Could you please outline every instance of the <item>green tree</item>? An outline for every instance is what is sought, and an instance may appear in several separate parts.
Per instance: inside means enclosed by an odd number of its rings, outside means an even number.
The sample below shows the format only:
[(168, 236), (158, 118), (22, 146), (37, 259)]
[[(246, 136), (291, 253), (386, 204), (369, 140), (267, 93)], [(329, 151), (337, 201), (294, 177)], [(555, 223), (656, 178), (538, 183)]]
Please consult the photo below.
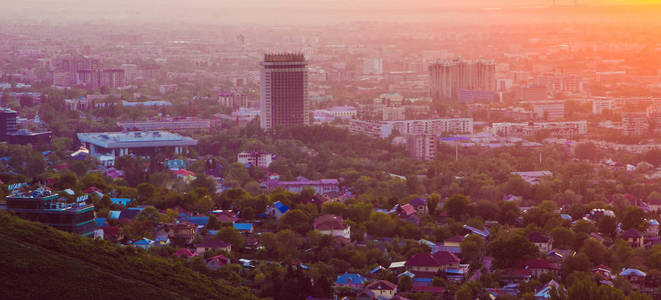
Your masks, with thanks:
[(215, 238), (226, 242), (231, 244), (234, 251), (242, 249), (245, 243), (245, 239), (241, 233), (233, 227), (229, 226), (222, 227), (216, 234)]
[(278, 230), (290, 229), (300, 234), (304, 234), (311, 229), (311, 219), (309, 215), (305, 212), (299, 209), (291, 209), (284, 214), (278, 221)]
[(645, 219), (646, 217), (645, 212), (640, 208), (634, 206), (630, 206), (625, 209), (622, 219), (622, 229), (625, 230), (632, 229), (636, 229), (640, 231), (645, 231), (648, 224)]
[(617, 230), (617, 220), (613, 217), (607, 216), (603, 216), (597, 221), (597, 225), (599, 232), (608, 237), (613, 238), (615, 237)]
[(501, 268), (514, 267), (522, 260), (533, 257), (540, 251), (526, 238), (518, 234), (506, 234), (498, 238), (492, 242), (487, 246), (487, 253), (494, 258), (494, 266)]
[(468, 197), (460, 194), (456, 194), (452, 196), (445, 202), (444, 207), (449, 217), (451, 217), (456, 220), (463, 220), (470, 212), (470, 201)]

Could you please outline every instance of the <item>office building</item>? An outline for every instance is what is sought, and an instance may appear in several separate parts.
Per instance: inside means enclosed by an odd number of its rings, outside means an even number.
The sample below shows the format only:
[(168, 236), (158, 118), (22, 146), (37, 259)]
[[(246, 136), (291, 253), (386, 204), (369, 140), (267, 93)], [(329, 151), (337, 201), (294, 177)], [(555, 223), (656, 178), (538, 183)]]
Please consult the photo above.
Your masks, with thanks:
[(614, 106), (614, 100), (610, 99), (594, 99), (592, 102), (592, 113), (596, 115), (598, 115), (602, 114), (607, 111), (612, 113)]
[(232, 108), (234, 110), (241, 108), (246, 108), (250, 107), (248, 102), (248, 98), (246, 94), (239, 92), (230, 92), (226, 93), (221, 93), (218, 97), (218, 101), (221, 106)]
[(83, 201), (77, 201), (73, 203), (67, 202), (67, 199), (61, 199), (59, 195), (46, 188), (40, 188), (31, 192), (22, 193), (20, 192), (15, 192), (6, 197), (6, 208), (17, 216), (27, 220), (39, 222), (60, 230), (85, 236), (92, 236), (96, 226), (94, 211), (94, 206)]
[(529, 102), (521, 102), (521, 104), (532, 104), (533, 111), (537, 120), (542, 120), (549, 121), (560, 120), (565, 117), (565, 105), (564, 101), (533, 101)]
[(249, 165), (265, 169), (269, 167), (272, 161), (272, 154), (263, 152), (255, 151), (245, 151), (237, 154), (237, 162), (245, 165)]
[(452, 59), (454, 60), (439, 61), (429, 66), (430, 82), (430, 93), (432, 98), (436, 101), (447, 99), (457, 99), (457, 90), (496, 91), (495, 62), (491, 60), (487, 60), (469, 61), (461, 59)]
[(498, 123), (493, 123), (491, 128), (492, 134), (505, 137), (511, 136), (520, 137), (534, 136), (536, 134), (544, 131), (548, 132), (551, 137), (572, 138), (581, 135), (587, 134), (587, 121), (583, 120), (581, 121), (553, 122), (534, 122), (512, 123), (508, 122)]
[(10, 109), (2, 108), (4, 109), (0, 109), (0, 141), (9, 142), (9, 136), (18, 132), (17, 124), (17, 112)]
[(408, 152), (411, 157), (420, 160), (431, 160), (435, 157), (438, 141), (437, 136), (432, 134), (409, 134), (406, 139), (407, 147)]
[(148, 156), (157, 153), (182, 154), (186, 147), (197, 145), (198, 141), (192, 138), (165, 131), (152, 131), (148, 132), (136, 131), (129, 131), (127, 132), (108, 132), (86, 133), (78, 133), (77, 136), (80, 142), (88, 149), (90, 149), (90, 154), (98, 158), (123, 156), (131, 154)]
[(187, 117), (185, 118), (177, 118), (169, 119), (165, 118), (157, 120), (145, 121), (132, 121), (116, 122), (117, 125), (124, 130), (141, 131), (167, 130), (170, 131), (195, 130), (209, 130), (212, 126), (212, 122), (208, 119), (200, 119)]
[(261, 64), (260, 107), (261, 112), (260, 117), (260, 125), (263, 130), (270, 131), (286, 128), (305, 126), (309, 125), (310, 116), (309, 111), (308, 92), (307, 63), (303, 54), (288, 53), (284, 54), (265, 54), (264, 60)]
[(368, 75), (379, 75), (383, 74), (383, 59), (379, 57), (375, 58), (367, 58), (363, 59), (363, 74)]
[(393, 121), (377, 121), (351, 120), (349, 131), (354, 134), (362, 134), (376, 138), (386, 138), (395, 132), (405, 136), (411, 134), (427, 134), (440, 135), (463, 134), (473, 134), (473, 118), (444, 118), (442, 119), (411, 120)]
[(25, 144), (42, 145), (48, 144), (51, 142), (52, 134), (50, 131), (34, 132), (24, 129), (19, 129), (17, 125), (17, 112), (13, 110), (5, 108), (0, 108), (0, 141), (9, 143), (10, 144), (14, 144), (27, 145)]
[(622, 113), (622, 127), (624, 135), (633, 136), (639, 136), (646, 135), (649, 131), (650, 126), (648, 117), (647, 117), (646, 113), (637, 113), (632, 112), (628, 113)]
[(303, 178), (299, 178), (295, 181), (280, 181), (276, 179), (270, 180), (267, 181), (266, 186), (268, 191), (272, 191), (279, 188), (286, 190), (293, 193), (301, 193), (305, 189), (313, 189), (316, 194), (322, 194), (336, 193), (340, 191), (338, 179), (328, 179), (310, 180)]

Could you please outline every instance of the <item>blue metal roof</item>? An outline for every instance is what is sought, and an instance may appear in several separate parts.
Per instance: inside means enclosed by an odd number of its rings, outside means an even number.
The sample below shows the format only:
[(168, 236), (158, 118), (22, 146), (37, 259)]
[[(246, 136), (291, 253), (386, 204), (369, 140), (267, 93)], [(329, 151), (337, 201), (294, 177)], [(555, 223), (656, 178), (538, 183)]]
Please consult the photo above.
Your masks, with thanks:
[(207, 225), (209, 221), (209, 217), (207, 216), (190, 216), (186, 218), (187, 220), (188, 221), (194, 224), (199, 225)]
[(105, 225), (107, 219), (105, 218), (96, 218), (97, 227), (101, 227)]
[(280, 213), (284, 213), (288, 211), (289, 209), (289, 207), (283, 204), (279, 201), (278, 201), (273, 204), (273, 205)]
[(121, 212), (122, 211), (109, 211), (109, 219), (119, 219)]
[(236, 230), (245, 230), (249, 231), (252, 230), (253, 224), (249, 223), (234, 223), (233, 225)]
[(113, 204), (125, 206), (132, 200), (129, 198), (110, 198), (110, 199)]
[(336, 284), (356, 284), (363, 285), (366, 280), (367, 279), (359, 274), (353, 273), (345, 273), (337, 276)]

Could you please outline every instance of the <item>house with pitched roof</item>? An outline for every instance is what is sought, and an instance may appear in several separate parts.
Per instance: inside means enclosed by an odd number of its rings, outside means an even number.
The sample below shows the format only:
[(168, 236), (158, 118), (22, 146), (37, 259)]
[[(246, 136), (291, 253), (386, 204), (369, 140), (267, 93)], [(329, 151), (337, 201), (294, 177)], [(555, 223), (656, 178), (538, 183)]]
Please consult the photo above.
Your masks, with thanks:
[(360, 290), (367, 281), (367, 279), (359, 274), (355, 273), (345, 273), (341, 275), (338, 275), (334, 285), (335, 288), (349, 288), (357, 290)]
[(283, 215), (289, 210), (289, 207), (285, 205), (279, 201), (277, 201), (267, 208), (267, 214), (273, 216), (277, 219), (278, 219)]
[(562, 288), (559, 283), (558, 284), (555, 280), (551, 280), (542, 287), (536, 291), (536, 292), (534, 296), (536, 300), (541, 300), (550, 299), (552, 295), (553, 291), (558, 291)]
[(155, 242), (152, 240), (146, 238), (142, 238), (132, 243), (133, 246), (136, 247), (146, 250), (150, 248), (154, 245)]
[(415, 210), (419, 217), (424, 217), (422, 216), (428, 215), (429, 211), (428, 212), (427, 200), (424, 198), (417, 198), (412, 200), (409, 204), (413, 206)]
[(207, 267), (212, 270), (216, 270), (220, 268), (225, 265), (230, 263), (230, 259), (223, 255), (217, 255), (212, 257), (211, 257), (206, 260)]
[(330, 214), (326, 214), (318, 217), (314, 221), (313, 228), (323, 234), (350, 239), (350, 226), (345, 223), (342, 217)]
[(643, 246), (644, 244), (644, 237), (642, 233), (641, 232), (637, 230), (632, 228), (623, 232), (620, 236), (623, 239), (628, 242), (631, 246), (635, 248), (639, 248)]
[(366, 296), (368, 300), (369, 299), (393, 299), (397, 292), (397, 285), (389, 281), (383, 280), (379, 280), (374, 282), (367, 285), (361, 294), (358, 295), (358, 299), (365, 299)]
[(199, 254), (203, 254), (207, 251), (212, 250), (219, 250), (229, 252), (231, 251), (231, 244), (221, 240), (212, 238), (208, 238), (195, 245), (196, 251)]
[(422, 272), (435, 273), (441, 270), (441, 265), (431, 254), (427, 253), (419, 253), (415, 254), (408, 259), (405, 264), (407, 270), (414, 272)]
[(526, 236), (530, 241), (532, 243), (538, 248), (540, 252), (544, 253), (548, 253), (552, 248), (552, 239), (549, 237), (539, 232), (534, 231), (536, 232), (531, 232), (526, 235)]
[(184, 258), (192, 258), (199, 255), (198, 253), (194, 251), (187, 248), (182, 248), (175, 253), (175, 257), (176, 256)]
[(539, 277), (541, 274), (546, 273), (556, 274), (560, 271), (560, 266), (552, 263), (548, 260), (543, 258), (532, 258), (534, 259), (529, 259), (522, 262), (520, 266), (525, 269), (529, 271), (533, 277)]
[(236, 230), (242, 233), (253, 233), (254, 227), (252, 223), (234, 223), (233, 226)]

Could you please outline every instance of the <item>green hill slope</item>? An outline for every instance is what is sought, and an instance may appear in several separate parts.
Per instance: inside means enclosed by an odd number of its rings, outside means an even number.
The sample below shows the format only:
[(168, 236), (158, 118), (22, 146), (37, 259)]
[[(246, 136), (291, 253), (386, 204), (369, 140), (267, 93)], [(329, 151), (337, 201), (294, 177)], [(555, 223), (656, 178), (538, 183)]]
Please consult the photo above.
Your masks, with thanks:
[(132, 248), (119, 247), (103, 241), (89, 239), (59, 231), (40, 224), (23, 220), (4, 212), (0, 212), (0, 293), (3, 299), (256, 299), (247, 289), (237, 288), (195, 272), (178, 262), (152, 256)]

